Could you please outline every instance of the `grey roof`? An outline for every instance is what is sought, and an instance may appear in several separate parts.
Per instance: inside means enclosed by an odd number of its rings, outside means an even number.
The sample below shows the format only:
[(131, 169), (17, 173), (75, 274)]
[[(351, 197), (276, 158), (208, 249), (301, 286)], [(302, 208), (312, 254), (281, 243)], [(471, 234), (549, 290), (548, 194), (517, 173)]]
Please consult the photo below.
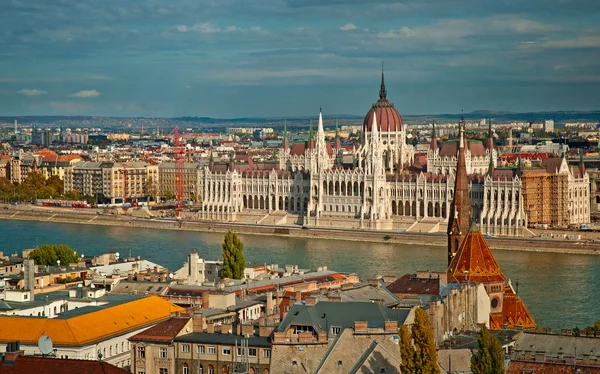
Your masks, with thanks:
[(400, 324), (404, 323), (411, 309), (390, 309), (375, 303), (367, 302), (328, 302), (319, 302), (314, 305), (309, 305), (297, 303), (292, 306), (278, 328), (279, 333), (285, 331), (292, 325), (303, 325), (312, 326), (318, 331), (327, 331), (327, 326), (338, 326), (342, 328), (353, 328), (355, 321), (367, 321), (369, 327), (383, 327), (385, 321), (396, 321)]
[(121, 280), (111, 291), (112, 294), (137, 294), (141, 295), (148, 294), (160, 295), (167, 289), (171, 282), (161, 282), (139, 281), (133, 281)]
[(464, 373), (471, 372), (471, 349), (440, 349), (438, 352), (438, 363), (443, 373), (449, 373), (450, 368), (453, 373)]
[[(384, 287), (377, 287), (367, 284), (362, 284), (355, 287), (346, 289), (339, 289), (334, 292), (334, 295), (341, 297), (341, 302), (351, 302), (353, 301), (360, 302), (383, 301), (383, 304), (387, 306), (394, 305), (401, 301), (400, 299)], [(327, 301), (327, 296), (325, 295), (319, 294), (314, 297), (320, 301)]]
[(549, 355), (557, 355), (560, 350), (566, 356), (574, 356), (576, 350), (578, 358), (585, 354), (589, 354), (593, 351), (596, 355), (600, 350), (600, 337), (579, 337), (563, 335), (558, 335), (543, 333), (525, 332), (516, 340), (515, 350), (538, 352), (544, 352)]
[(55, 301), (60, 300), (87, 302), (93, 302), (98, 301), (106, 303), (105, 305), (91, 307), (88, 311), (87, 307), (70, 310), (59, 314), (56, 318), (69, 318), (74, 315), (81, 315), (101, 308), (108, 307), (131, 301), (142, 297), (143, 296), (106, 294), (98, 299), (80, 298), (70, 298), (68, 290), (66, 291), (58, 291), (41, 294), (35, 294), (33, 300), (22, 302), (3, 300), (0, 304), (0, 311), (19, 310), (28, 309), (49, 304)]
[[(235, 345), (237, 340), (238, 346), (245, 337), (231, 334), (211, 333), (192, 333), (180, 336), (173, 340), (177, 342), (185, 342), (205, 344), (226, 345)], [(267, 337), (250, 336), (247, 340), (249, 347), (264, 347), (269, 348), (271, 345)]]

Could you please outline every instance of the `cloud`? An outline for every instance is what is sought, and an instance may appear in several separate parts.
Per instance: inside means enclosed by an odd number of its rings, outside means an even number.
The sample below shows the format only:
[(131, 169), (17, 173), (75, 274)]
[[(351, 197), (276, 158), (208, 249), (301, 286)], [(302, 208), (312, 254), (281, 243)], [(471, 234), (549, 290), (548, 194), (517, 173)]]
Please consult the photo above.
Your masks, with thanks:
[(387, 32), (383, 33), (379, 33), (379, 36), (383, 38), (391, 38), (406, 37), (410, 37), (415, 35), (414, 31), (408, 27), (405, 26), (397, 30), (391, 30)]
[(17, 92), (22, 95), (29, 96), (38, 96), (46, 94), (47, 92), (42, 90), (36, 89), (21, 89), (21, 90)]
[(358, 27), (351, 23), (348, 23), (340, 27), (340, 30), (344, 31), (348, 31), (358, 29), (356, 28)]
[(99, 92), (96, 90), (82, 90), (72, 95), (73, 97), (82, 98), (91, 98), (100, 96), (100, 92)]
[(190, 26), (184, 25), (179, 25), (175, 28), (181, 33), (195, 32), (200, 33), (206, 34), (227, 33), (231, 33), (238, 32), (242, 33), (251, 32), (259, 32), (263, 31), (260, 27), (240, 28), (236, 26), (229, 26), (222, 28), (215, 26), (209, 22), (205, 22), (201, 23), (197, 23)]

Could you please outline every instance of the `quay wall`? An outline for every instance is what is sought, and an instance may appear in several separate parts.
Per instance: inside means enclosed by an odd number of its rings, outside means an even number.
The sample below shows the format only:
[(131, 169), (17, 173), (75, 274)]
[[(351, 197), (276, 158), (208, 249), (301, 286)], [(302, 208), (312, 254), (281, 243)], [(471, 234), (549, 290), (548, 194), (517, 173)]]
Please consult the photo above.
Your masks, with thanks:
[[(270, 225), (250, 224), (234, 222), (213, 222), (167, 219), (153, 218), (139, 218), (126, 215), (97, 215), (95, 211), (63, 209), (45, 210), (20, 207), (10, 207), (10, 209), (0, 209), (0, 219), (27, 220), (46, 222), (146, 228), (155, 229), (198, 231), (224, 233), (228, 231), (233, 231), (240, 234), (289, 236), (294, 237), (374, 242), (397, 243), (445, 247), (447, 243), (447, 238), (445, 234), (410, 233), (394, 231), (354, 230), (319, 228), (312, 228), (304, 229), (297, 225)], [(488, 243), (492, 249), (575, 254), (600, 255), (600, 242), (559, 240), (555, 239), (547, 240), (532, 238), (488, 238)]]

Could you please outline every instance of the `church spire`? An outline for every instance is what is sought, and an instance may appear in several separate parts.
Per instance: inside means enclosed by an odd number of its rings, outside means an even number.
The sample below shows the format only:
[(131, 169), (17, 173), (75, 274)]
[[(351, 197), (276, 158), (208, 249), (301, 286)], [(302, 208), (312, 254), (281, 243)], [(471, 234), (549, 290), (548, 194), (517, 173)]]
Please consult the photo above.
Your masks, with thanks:
[(469, 230), (471, 222), (471, 209), (469, 191), (469, 185), (466, 167), (464, 131), (464, 118), (461, 117), (459, 124), (459, 147), (457, 165), (457, 169), (455, 175), (455, 181), (454, 194), (451, 206), (449, 212), (448, 228), (447, 232), (448, 236), (448, 261), (449, 265), (458, 250)]
[(436, 137), (435, 124), (435, 119), (433, 119), (432, 122), (432, 130), (431, 137), (430, 148), (433, 152), (434, 151), (438, 149), (438, 145)]
[(335, 145), (335, 149), (341, 149), (341, 145), (339, 133), (338, 123), (338, 119), (336, 118), (335, 136), (335, 142), (334, 147)]
[(383, 61), (382, 64), (382, 69), (381, 84), (379, 93), (380, 101), (386, 101), (387, 99), (387, 94), (384, 81), (384, 76)]
[(313, 132), (313, 128), (312, 119), (310, 121), (310, 126), (308, 142), (308, 149), (314, 149), (315, 147), (314, 136)]
[(284, 128), (283, 141), (282, 148), (285, 150), (289, 149), (289, 143), (287, 129), (287, 121), (285, 118), (284, 123)]
[(494, 142), (492, 132), (492, 126), (491, 119), (488, 119), (488, 137), (486, 142), (486, 146), (487, 150), (491, 152), (493, 150), (494, 146)]
[(581, 174), (580, 177), (583, 178), (585, 173), (585, 167), (583, 158), (583, 154), (580, 149), (579, 152), (579, 156), (580, 160), (579, 165), (579, 169)]

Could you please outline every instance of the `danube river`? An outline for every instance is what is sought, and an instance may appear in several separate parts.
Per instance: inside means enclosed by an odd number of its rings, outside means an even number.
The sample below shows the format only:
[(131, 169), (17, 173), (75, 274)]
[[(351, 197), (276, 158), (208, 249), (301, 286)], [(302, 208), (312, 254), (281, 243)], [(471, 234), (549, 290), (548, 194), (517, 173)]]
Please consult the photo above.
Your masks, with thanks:
[[(183, 231), (160, 230), (126, 227), (117, 227), (24, 221), (0, 220), (0, 249), (5, 255), (10, 254), (45, 243), (68, 244), (80, 254), (93, 255), (111, 251), (120, 252), (122, 256), (140, 256), (174, 270), (180, 268), (191, 250), (198, 250), (200, 256), (210, 260), (220, 258), (223, 234)], [(556, 329), (588, 326), (600, 319), (600, 256), (555, 254), (496, 250), (494, 254), (506, 276), (515, 282), (519, 281), (519, 293), (539, 325)], [(441, 247), (284, 237), (242, 235), (246, 259), (255, 263), (297, 264), (302, 268), (314, 269), (319, 266), (327, 266), (331, 270), (356, 273), (364, 280), (379, 275), (401, 275), (418, 270), (446, 270), (446, 249)]]

